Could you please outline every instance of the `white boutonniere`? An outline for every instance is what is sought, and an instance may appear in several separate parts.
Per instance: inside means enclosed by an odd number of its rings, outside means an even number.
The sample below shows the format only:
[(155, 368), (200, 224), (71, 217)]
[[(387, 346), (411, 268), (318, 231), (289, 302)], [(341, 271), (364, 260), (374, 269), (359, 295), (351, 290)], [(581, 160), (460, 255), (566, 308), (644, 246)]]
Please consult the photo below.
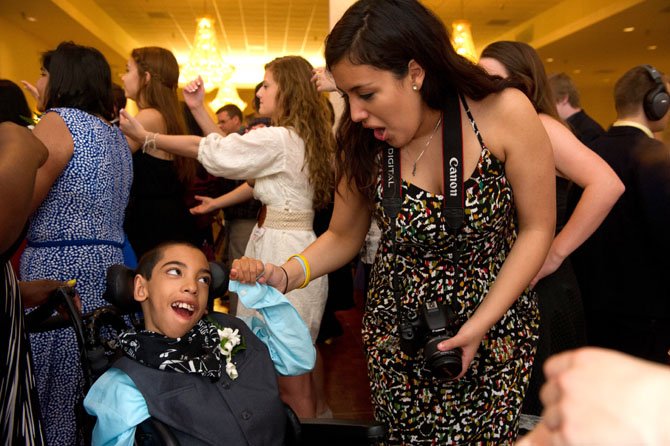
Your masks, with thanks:
[(228, 327), (223, 328), (217, 327), (217, 332), (221, 339), (218, 347), (221, 353), (225, 357), (226, 363), (225, 370), (229, 377), (234, 380), (239, 376), (235, 365), (232, 358), (235, 353), (246, 348), (238, 329), (232, 329)]

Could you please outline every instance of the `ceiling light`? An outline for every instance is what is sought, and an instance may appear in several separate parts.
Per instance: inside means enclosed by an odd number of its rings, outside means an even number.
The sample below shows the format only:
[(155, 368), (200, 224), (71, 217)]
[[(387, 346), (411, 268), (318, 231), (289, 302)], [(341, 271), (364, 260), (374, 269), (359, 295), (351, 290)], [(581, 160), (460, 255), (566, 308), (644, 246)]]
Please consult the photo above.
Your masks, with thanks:
[(247, 104), (239, 96), (236, 89), (230, 83), (226, 83), (220, 87), (216, 96), (209, 104), (210, 109), (214, 112), (218, 110), (223, 106), (227, 104), (234, 104), (242, 110), (246, 108)]
[(627, 27), (623, 28), (623, 32), (630, 33), (628, 32), (633, 32), (635, 29), (635, 27), (634, 27), (630, 26), (632, 27)]
[(657, 45), (649, 45), (647, 48), (647, 50), (655, 50), (657, 49)]
[(218, 44), (215, 31), (213, 27), (213, 21), (204, 17), (198, 20), (194, 42), (187, 64), (180, 70), (180, 84), (185, 84), (201, 75), (205, 91), (209, 92), (218, 87), (218, 94), (210, 106), (215, 110), (228, 103), (232, 103), (244, 110), (246, 104), (239, 96), (235, 87), (231, 84), (230, 79), (235, 70), (234, 66), (225, 63), (218, 49)]
[(580, 69), (574, 69), (573, 72), (575, 74), (580, 74), (582, 70)]
[(37, 20), (37, 18), (33, 16), (29, 15), (28, 16), (25, 12), (21, 12), (21, 15), (23, 19), (29, 22), (36, 22)]
[(194, 79), (198, 76), (202, 76), (206, 92), (211, 91), (229, 79), (234, 67), (225, 64), (223, 59), (218, 49), (218, 44), (212, 21), (207, 18), (200, 18), (197, 23), (197, 27), (193, 45), (187, 63), (180, 71), (180, 83), (184, 84)]
[(553, 59), (555, 58), (549, 57), (547, 59), (546, 57), (546, 62), (551, 63), (555, 60)]
[(476, 63), (477, 61), (477, 57), (471, 32), (471, 25), (469, 21), (465, 20), (457, 20), (452, 23), (452, 43), (457, 53), (462, 56)]
[(477, 63), (477, 54), (475, 50), (474, 44), (471, 31), (471, 25), (469, 21), (464, 19), (465, 16), (464, 11), (464, 0), (461, 0), (460, 5), (460, 14), (463, 19), (456, 20), (452, 22), (452, 29), (451, 38), (453, 47), (458, 54), (468, 59), (474, 63)]

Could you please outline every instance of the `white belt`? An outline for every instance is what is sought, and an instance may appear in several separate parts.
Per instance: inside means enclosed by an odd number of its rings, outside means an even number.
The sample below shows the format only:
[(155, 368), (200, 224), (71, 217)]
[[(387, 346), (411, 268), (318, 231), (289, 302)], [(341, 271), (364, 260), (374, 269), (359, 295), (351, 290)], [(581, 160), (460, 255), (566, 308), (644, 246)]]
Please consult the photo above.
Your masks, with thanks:
[(285, 211), (268, 207), (264, 222), (262, 226), (268, 228), (288, 230), (305, 230), (312, 231), (313, 227), (314, 211)]

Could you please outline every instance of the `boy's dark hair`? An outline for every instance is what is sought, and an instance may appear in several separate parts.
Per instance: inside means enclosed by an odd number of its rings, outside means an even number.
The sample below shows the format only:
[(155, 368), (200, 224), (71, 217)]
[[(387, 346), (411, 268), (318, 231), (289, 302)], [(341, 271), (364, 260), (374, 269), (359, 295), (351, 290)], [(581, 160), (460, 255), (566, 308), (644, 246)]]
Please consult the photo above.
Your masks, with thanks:
[(201, 250), (198, 247), (189, 242), (175, 241), (167, 241), (161, 243), (147, 252), (140, 258), (136, 270), (136, 274), (140, 275), (150, 281), (153, 270), (158, 262), (164, 257), (164, 253), (166, 249), (172, 246), (180, 245), (190, 247), (197, 250)]

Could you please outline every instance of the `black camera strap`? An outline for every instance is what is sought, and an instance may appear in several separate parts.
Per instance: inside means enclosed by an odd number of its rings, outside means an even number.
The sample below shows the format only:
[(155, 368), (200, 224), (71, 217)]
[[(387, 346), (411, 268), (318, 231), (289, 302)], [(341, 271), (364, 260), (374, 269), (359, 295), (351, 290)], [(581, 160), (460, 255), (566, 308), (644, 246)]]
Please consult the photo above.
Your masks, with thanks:
[[(443, 184), (444, 198), (442, 205), (445, 221), (447, 228), (455, 233), (462, 225), (465, 219), (464, 204), (463, 153), (463, 142), (461, 124), (461, 113), (458, 92), (454, 90), (448, 97), (446, 109), (443, 113), (443, 130), (442, 134), (443, 156)], [(384, 149), (382, 205), (386, 214), (390, 217), (392, 251), (394, 267), (391, 284), (396, 304), (399, 328), (402, 325), (403, 313), (402, 313), (400, 277), (397, 266), (396, 232), (398, 215), (402, 205), (402, 188), (400, 150), (389, 146)], [(460, 245), (454, 255), (454, 263), (457, 263), (462, 247)], [(455, 281), (455, 288), (459, 281)]]

